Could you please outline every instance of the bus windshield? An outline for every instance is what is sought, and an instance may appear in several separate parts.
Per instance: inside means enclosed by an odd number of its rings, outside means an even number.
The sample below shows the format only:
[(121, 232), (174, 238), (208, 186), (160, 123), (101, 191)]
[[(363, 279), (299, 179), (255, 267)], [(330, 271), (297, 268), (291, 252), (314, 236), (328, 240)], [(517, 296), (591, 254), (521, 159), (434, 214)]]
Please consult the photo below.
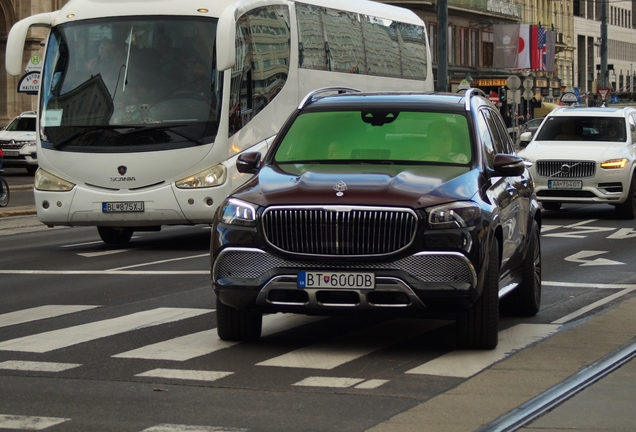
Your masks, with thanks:
[(42, 146), (47, 149), (89, 152), (127, 152), (154, 151), (194, 146), (213, 142), (217, 133), (220, 111), (221, 81), (215, 67), (214, 50), (217, 20), (162, 16), (156, 17), (109, 18), (63, 25), (53, 29), (48, 43), (41, 90), (40, 113), (40, 129)]

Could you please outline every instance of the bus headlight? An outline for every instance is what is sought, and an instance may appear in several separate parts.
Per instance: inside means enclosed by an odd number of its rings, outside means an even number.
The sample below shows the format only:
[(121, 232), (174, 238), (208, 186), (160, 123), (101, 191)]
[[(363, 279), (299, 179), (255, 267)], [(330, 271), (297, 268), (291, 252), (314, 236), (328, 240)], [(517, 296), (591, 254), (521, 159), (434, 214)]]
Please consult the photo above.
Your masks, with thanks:
[(248, 226), (256, 226), (256, 206), (241, 200), (230, 198), (224, 204), (221, 213), (221, 222), (226, 224)]
[(40, 168), (36, 172), (34, 178), (34, 188), (37, 190), (58, 192), (59, 191), (69, 191), (73, 189), (75, 185), (68, 181), (62, 179)]
[(219, 164), (184, 179), (175, 182), (176, 187), (181, 189), (202, 188), (212, 187), (220, 185), (224, 183), (226, 179), (227, 171), (224, 165)]

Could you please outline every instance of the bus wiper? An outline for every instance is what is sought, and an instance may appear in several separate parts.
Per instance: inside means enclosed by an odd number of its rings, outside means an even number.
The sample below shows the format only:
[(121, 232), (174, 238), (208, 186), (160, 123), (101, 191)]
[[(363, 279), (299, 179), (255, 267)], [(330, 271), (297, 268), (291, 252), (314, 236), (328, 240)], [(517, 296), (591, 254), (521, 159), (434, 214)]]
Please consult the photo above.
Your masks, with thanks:
[(170, 125), (162, 124), (155, 124), (157, 125), (143, 126), (135, 126), (131, 131), (120, 134), (123, 135), (127, 135), (134, 134), (151, 130), (169, 130), (170, 132), (197, 144), (203, 144), (202, 139), (198, 139), (188, 134), (174, 130), (172, 129), (175, 128), (189, 126), (186, 124), (168, 124)]
[(54, 149), (60, 149), (68, 145), (73, 141), (79, 137), (89, 132), (90, 132), (102, 129), (114, 130), (121, 129), (129, 129), (133, 126), (125, 125), (92, 125), (90, 126), (74, 126), (82, 129), (72, 134), (72, 135), (53, 145)]

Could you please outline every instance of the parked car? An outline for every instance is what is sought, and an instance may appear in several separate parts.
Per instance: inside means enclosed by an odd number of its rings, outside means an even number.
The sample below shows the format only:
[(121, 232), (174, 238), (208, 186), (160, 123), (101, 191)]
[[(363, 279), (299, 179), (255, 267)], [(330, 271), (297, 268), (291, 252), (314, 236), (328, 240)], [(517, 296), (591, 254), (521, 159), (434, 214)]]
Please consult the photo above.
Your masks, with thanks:
[(536, 118), (528, 120), (527, 122), (522, 125), (520, 129), (520, 133), (531, 132), (529, 133), (534, 134), (541, 124), (544, 119), (544, 117), (539, 117), (541, 118)]
[(324, 315), (366, 313), (403, 317), (445, 317), (457, 320), (457, 345), (463, 348), (492, 349), (498, 344), (499, 297), (505, 312), (524, 316), (538, 313), (541, 293), (540, 210), (529, 174), (521, 158), (515, 155), (501, 116), (483, 93), (475, 89), (462, 93), (349, 93), (334, 95), (324, 88), (308, 95), (286, 121), (266, 155), (248, 152), (237, 157), (238, 171), (257, 174), (222, 203), (213, 226), (211, 249), (213, 287), (216, 294), (217, 330), (221, 339), (239, 341), (259, 338), (263, 313), (285, 312)]
[(521, 135), (520, 140), (528, 145), (517, 154), (533, 165), (530, 170), (535, 181), (537, 197), (545, 209), (558, 211), (563, 203), (591, 204), (604, 203), (614, 205), (618, 217), (624, 219), (634, 219), (636, 215), (636, 109), (629, 107), (606, 107), (576, 108), (564, 107), (553, 111), (548, 115), (533, 137), (528, 132)]
[(0, 131), (0, 146), (4, 153), (4, 167), (25, 167), (29, 173), (34, 174), (38, 167), (36, 143), (36, 114), (33, 110), (22, 113), (11, 121), (7, 126)]

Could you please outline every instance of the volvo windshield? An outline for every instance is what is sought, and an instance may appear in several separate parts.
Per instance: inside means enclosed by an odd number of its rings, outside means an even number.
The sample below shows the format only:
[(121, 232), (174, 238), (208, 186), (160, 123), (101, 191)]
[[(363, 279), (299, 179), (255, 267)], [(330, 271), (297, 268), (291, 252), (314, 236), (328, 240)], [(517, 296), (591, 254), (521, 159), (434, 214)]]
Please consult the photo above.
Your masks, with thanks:
[(94, 20), (60, 26), (53, 29), (48, 43), (41, 92), (40, 118), (42, 147), (50, 149), (89, 152), (132, 152), (161, 150), (195, 146), (213, 142), (217, 132), (220, 112), (221, 82), (215, 69), (214, 48), (217, 20), (180, 17), (136, 17), (128, 19), (123, 18)]

